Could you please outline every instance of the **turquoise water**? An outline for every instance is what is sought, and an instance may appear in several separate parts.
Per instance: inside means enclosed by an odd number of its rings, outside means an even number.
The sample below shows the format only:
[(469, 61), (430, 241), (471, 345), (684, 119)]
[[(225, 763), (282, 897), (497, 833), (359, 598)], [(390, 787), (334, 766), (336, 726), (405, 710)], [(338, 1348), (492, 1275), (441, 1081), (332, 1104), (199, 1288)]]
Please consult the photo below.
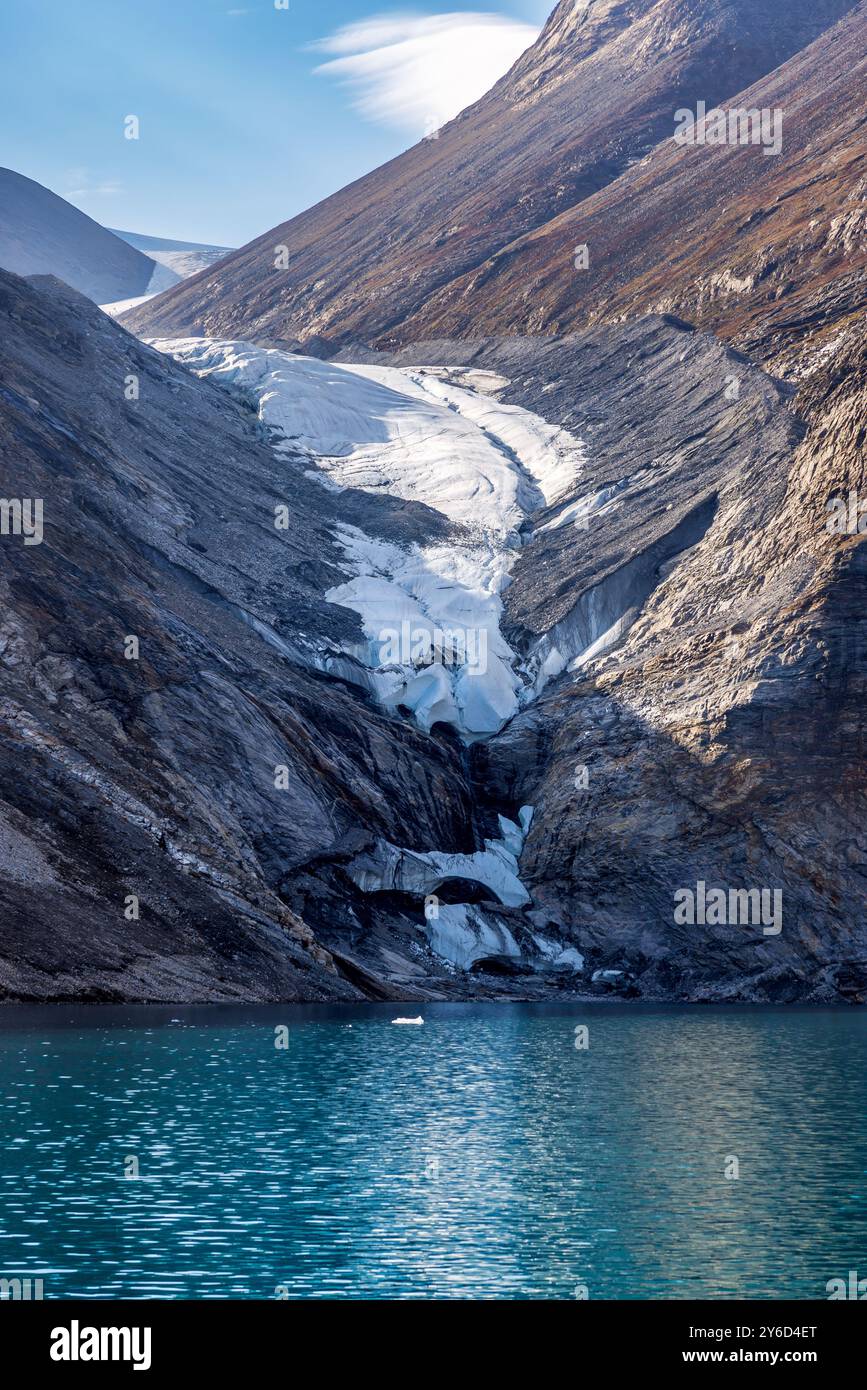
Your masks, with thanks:
[[(149, 1297), (572, 1298), (581, 1284), (595, 1298), (824, 1298), (827, 1280), (856, 1268), (867, 1277), (867, 1012), (854, 1010), (645, 1008), (632, 1006), (372, 1005), (363, 1007), (235, 1009), (2, 1008), (0, 1017), (0, 1276), (43, 1277), (45, 1297)], [(424, 1027), (393, 1026), (392, 1017), (422, 1012)], [(574, 1028), (589, 1025), (589, 1049), (575, 1050)], [(278, 1025), (288, 1027), (288, 1047), (274, 1047)], [(723, 1176), (731, 1158), (738, 1159), (740, 1178)]]

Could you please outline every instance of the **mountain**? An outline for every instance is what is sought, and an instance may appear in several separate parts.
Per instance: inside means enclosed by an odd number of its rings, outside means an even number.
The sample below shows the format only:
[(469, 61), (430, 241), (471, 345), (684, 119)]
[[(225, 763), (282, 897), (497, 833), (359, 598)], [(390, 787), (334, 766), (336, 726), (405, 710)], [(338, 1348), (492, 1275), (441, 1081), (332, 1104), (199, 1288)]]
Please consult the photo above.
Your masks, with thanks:
[[(398, 845), (461, 851), (472, 847), (470, 804), (459, 748), (378, 709), (339, 647), (358, 638), (357, 619), (322, 594), (348, 577), (342, 548), (334, 541), (331, 493), (273, 450), (249, 405), (136, 341), (91, 303), (52, 278), (28, 282), (0, 271), (0, 490), (6, 499), (26, 493), (44, 504), (44, 531), (35, 544), (4, 528), (0, 644), (0, 921), (0, 996), (20, 998), (233, 999), (359, 997), (353, 942), (372, 921), (356, 904), (349, 931), (344, 907), (333, 915), (343, 930), (339, 958), (320, 945), (281, 887), (289, 875), (310, 879), (311, 865), (344, 835), (362, 849), (375, 833)], [(341, 500), (343, 519), (408, 538), (419, 526), (415, 508), (362, 495)], [(288, 536), (274, 529), (274, 507), (289, 496), (293, 520)], [(135, 379), (138, 399), (117, 387)], [(276, 768), (285, 767), (285, 785), (275, 789)], [(373, 983), (387, 997), (401, 989)], [(342, 679), (325, 674), (332, 658)]]
[(20, 275), (53, 274), (96, 302), (105, 303), (139, 297), (176, 282), (175, 272), (155, 265), (153, 260), (41, 185), (9, 169), (0, 169), (0, 267)]
[(112, 229), (114, 234), (144, 253), (159, 264), (174, 272), (181, 279), (186, 279), (222, 260), (233, 248), (173, 240)]
[[(534, 331), (562, 333), (578, 326), (651, 312), (670, 312), (708, 329), (787, 375), (798, 375), (862, 317), (867, 303), (867, 189), (864, 93), (867, 88), (867, 5), (862, 4), (828, 32), (730, 103), (731, 107), (780, 113), (780, 154), (768, 156), (759, 147), (734, 144), (679, 146), (670, 138), (599, 193), (513, 243), (502, 253), (434, 294), (397, 330), (400, 339)], [(577, 273), (573, 265), (576, 243), (588, 245), (590, 270)]]
[[(867, 862), (860, 755), (864, 732), (866, 572), (859, 535), (827, 533), (827, 497), (866, 487), (861, 435), (867, 403), (864, 345), (854, 333), (797, 394), (715, 339), (665, 315), (561, 338), (422, 345), (438, 368), (330, 364), (237, 343), (173, 342), (154, 352), (56, 281), (0, 279), (0, 488), (45, 498), (43, 543), (6, 535), (0, 664), (3, 761), (0, 988), (8, 998), (165, 999), (545, 997), (615, 993), (648, 999), (861, 1000), (867, 996), (867, 951), (861, 911)], [(372, 655), (370, 633), (400, 616), (425, 571), (454, 623), (479, 574), (499, 575), (512, 571), (490, 620), (486, 684), (512, 666), (520, 698), (471, 736), (463, 671)], [(700, 886), (779, 899), (780, 915), (741, 924), (673, 920), (675, 895)], [(500, 518), (488, 533), (462, 520), (463, 493)], [(288, 506), (288, 527), (275, 530), (275, 503)], [(136, 401), (116, 389), (137, 377)]]
[[(670, 146), (676, 109), (730, 99), (802, 50), (854, 7), (851, 0), (794, 0), (784, 6), (762, 0), (560, 0), (537, 42), (490, 93), (438, 133), (342, 191), (229, 256), (219, 268), (133, 312), (126, 322), (136, 331), (175, 336), (191, 334), (243, 337), (326, 351), (357, 341), (392, 348), (409, 339), (483, 332), (548, 331), (567, 326), (560, 304), (527, 293), (522, 260), (505, 293), (498, 293), (521, 246), (630, 172), (662, 141)], [(564, 229), (542, 270), (549, 279), (574, 286), (571, 254)], [(670, 249), (650, 236), (644, 253), (666, 268)], [(632, 254), (616, 244), (617, 225), (606, 230), (618, 253)]]
[[(472, 791), (479, 808), (531, 804), (535, 813), (520, 859), (521, 878), (532, 898), (527, 914), (540, 930), (565, 932), (595, 971), (614, 972), (607, 987), (652, 998), (777, 1001), (867, 998), (867, 947), (861, 911), (867, 873), (864, 784), (855, 753), (864, 740), (867, 573), (864, 539), (856, 526), (829, 530), (829, 510), (867, 493), (863, 437), (867, 406), (867, 353), (860, 325), (852, 325), (796, 391), (720, 341), (671, 316), (651, 316), (563, 337), (426, 341), (369, 361), (451, 363), (451, 369), (489, 374), (500, 402), (538, 410), (585, 440), (587, 460), (575, 483), (535, 516), (504, 595), (503, 631), (536, 678), (536, 693), (495, 736), (471, 749)], [(779, 891), (780, 931), (673, 919), (675, 895), (700, 885), (726, 892)]]
[[(58, 280), (0, 274), (0, 466), (3, 609), (0, 636), (0, 991), (7, 997), (151, 1000), (525, 998), (864, 1003), (867, 998), (864, 716), (867, 669), (864, 424), (867, 413), (859, 143), (865, 7), (628, 1), (557, 6), (539, 40), (491, 94), (439, 136), (125, 318), (155, 336), (147, 346)], [(674, 109), (730, 98), (783, 110), (781, 149), (674, 146)], [(26, 534), (23, 490), (45, 508), (39, 536)], [(287, 271), (272, 269), (276, 244), (292, 249)]]
[[(640, 991), (706, 999), (865, 998), (867, 947), (861, 911), (867, 867), (864, 782), (852, 753), (864, 739), (867, 572), (863, 535), (828, 533), (828, 500), (865, 496), (863, 431), (867, 410), (867, 359), (861, 330), (854, 327), (796, 395), (711, 337), (649, 316), (633, 325), (553, 341), (530, 375), (549, 376), (552, 400), (593, 442), (580, 493), (591, 514), (587, 531), (542, 519), (505, 595), (508, 615), (525, 643), (574, 673), (549, 688), (478, 753), (477, 783), (537, 808), (520, 864), (539, 922), (573, 922), (582, 952), (638, 981)], [(758, 886), (780, 894), (779, 935), (732, 924), (678, 922), (671, 914), (676, 894), (701, 884), (731, 892)], [(509, 370), (510, 358), (526, 365), (517, 341), (480, 355), (481, 361), (522, 382), (510, 399), (533, 399), (540, 386)]]
[[(189, 1000), (460, 996), (464, 979), (431, 943), (448, 952), (477, 899), (489, 900), (482, 939), (540, 965), (540, 979), (518, 983), (533, 998), (576, 981), (577, 953), (561, 932), (534, 933), (518, 909), (528, 900), (516, 870), (528, 818), (510, 805), (482, 815), (474, 808), (466, 752), (470, 735), (487, 734), (510, 714), (492, 707), (506, 681), (494, 650), (477, 687), (419, 659), (394, 657), (377, 673), (353, 594), (377, 604), (393, 593), (398, 624), (427, 565), (440, 564), (429, 588), (462, 601), (462, 570), (476, 564), (493, 583), (531, 497), (516, 457), (562, 466), (560, 434), (516, 407), (497, 412), (469, 391), (466, 411), (401, 377), (254, 352), (224, 360), (217, 351), (199, 376), (132, 337), (90, 302), (51, 277), (28, 281), (0, 272), (0, 489), (3, 493), (3, 618), (0, 627), (0, 997)], [(496, 476), (502, 485), (488, 537), (471, 537), (465, 516), (473, 492)], [(404, 589), (371, 577), (371, 566), (418, 557)], [(24, 481), (39, 527), (8, 525)], [(400, 496), (370, 488), (375, 467), (406, 479)], [(257, 390), (271, 407), (285, 399), (291, 415), (280, 429), (261, 411)], [(512, 974), (479, 981), (481, 995), (516, 991)], [(460, 450), (463, 463), (442, 488), (440, 465)], [(424, 899), (443, 894), (432, 939)], [(433, 490), (442, 512), (422, 500)], [(500, 606), (491, 601), (492, 635)]]

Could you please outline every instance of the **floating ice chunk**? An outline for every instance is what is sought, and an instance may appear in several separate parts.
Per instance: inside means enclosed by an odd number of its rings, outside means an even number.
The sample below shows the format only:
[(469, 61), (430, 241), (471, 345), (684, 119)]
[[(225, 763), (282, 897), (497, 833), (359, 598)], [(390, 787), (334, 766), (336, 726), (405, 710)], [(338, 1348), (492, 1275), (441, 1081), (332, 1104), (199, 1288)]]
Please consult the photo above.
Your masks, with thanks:
[(398, 1017), (392, 1020), (392, 1024), (414, 1026), (419, 1026), (424, 1024), (424, 1019), (420, 1016), (413, 1018)]

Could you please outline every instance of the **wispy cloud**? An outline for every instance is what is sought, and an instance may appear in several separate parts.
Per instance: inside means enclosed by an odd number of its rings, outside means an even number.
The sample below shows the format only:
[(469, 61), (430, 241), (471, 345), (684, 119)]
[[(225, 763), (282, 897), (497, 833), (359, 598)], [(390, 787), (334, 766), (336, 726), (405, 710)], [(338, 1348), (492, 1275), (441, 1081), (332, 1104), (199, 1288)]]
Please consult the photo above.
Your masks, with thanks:
[(315, 71), (346, 84), (354, 92), (354, 107), (369, 119), (419, 134), (432, 132), (485, 93), (537, 37), (536, 27), (496, 14), (473, 12), (458, 12), (432, 16), (384, 13), (344, 26), (312, 47), (334, 56)]
[(66, 196), (70, 198), (77, 198), (111, 196), (117, 195), (123, 191), (122, 185), (117, 180), (94, 180), (89, 169), (85, 167), (77, 167), (66, 170)]

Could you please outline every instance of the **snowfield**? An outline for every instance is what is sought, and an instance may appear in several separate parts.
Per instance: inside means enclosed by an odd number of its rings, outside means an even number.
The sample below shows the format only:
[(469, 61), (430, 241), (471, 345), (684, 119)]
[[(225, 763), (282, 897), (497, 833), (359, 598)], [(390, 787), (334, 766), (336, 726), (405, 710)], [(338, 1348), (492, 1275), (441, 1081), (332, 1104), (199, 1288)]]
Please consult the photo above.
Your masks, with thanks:
[(309, 472), (334, 492), (352, 488), (426, 504), (448, 518), (455, 530), (448, 543), (404, 546), (338, 522), (335, 531), (354, 578), (328, 592), (326, 598), (358, 613), (368, 643), (352, 653), (371, 667), (377, 697), (388, 706), (409, 708), (422, 728), (441, 722), (453, 725), (468, 742), (493, 735), (515, 713), (526, 684), (516, 670), (517, 658), (500, 633), (501, 599), (530, 514), (568, 494), (583, 466), (585, 448), (577, 438), (518, 407), (502, 404), (455, 380), (479, 384), (469, 373), (450, 375), (439, 369), (339, 365), (240, 342), (201, 339), (155, 340), (152, 345), (202, 375), (211, 375), (246, 389), (258, 400), (260, 418), (283, 436), (275, 446), (297, 467), (297, 454), (310, 458)]

